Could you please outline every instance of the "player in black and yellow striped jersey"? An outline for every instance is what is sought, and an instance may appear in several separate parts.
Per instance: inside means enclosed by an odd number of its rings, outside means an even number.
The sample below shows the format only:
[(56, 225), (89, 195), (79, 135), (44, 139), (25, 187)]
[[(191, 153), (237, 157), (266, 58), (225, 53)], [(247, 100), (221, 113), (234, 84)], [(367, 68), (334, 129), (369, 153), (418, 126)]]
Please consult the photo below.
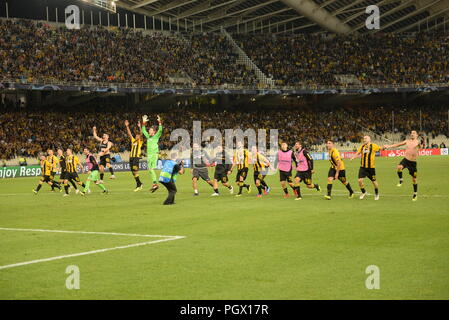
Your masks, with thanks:
[(363, 180), (365, 177), (371, 180), (373, 184), (375, 192), (375, 200), (379, 200), (378, 182), (376, 178), (375, 163), (375, 159), (376, 153), (383, 149), (374, 143), (371, 143), (371, 138), (368, 136), (364, 136), (363, 140), (363, 144), (359, 147), (358, 151), (351, 158), (351, 160), (360, 155), (361, 157), (361, 165), (359, 169), (358, 182), (362, 193), (359, 198), (362, 199), (366, 196), (366, 191)]
[[(143, 140), (141, 134), (137, 134), (134, 138), (129, 127), (129, 121), (125, 119), (125, 125), (127, 133), (131, 141), (131, 147), (130, 158), (129, 162), (130, 168), (136, 182), (136, 187), (134, 190), (135, 192), (139, 191), (143, 189), (143, 185), (140, 180), (139, 175), (139, 162), (141, 158), (142, 154), (142, 150)], [(138, 122), (139, 130), (141, 126)]]
[(268, 167), (270, 167), (270, 163), (268, 159), (258, 151), (257, 146), (252, 146), (251, 162), (253, 163), (254, 177), (254, 181), (256, 186), (258, 190), (258, 194), (257, 197), (262, 197), (262, 189), (266, 195), (268, 194), (270, 189), (266, 183), (264, 179), (267, 173)]
[(72, 151), (69, 147), (66, 151), (66, 155), (65, 160), (66, 168), (65, 166), (66, 171), (64, 183), (65, 192), (65, 196), (67, 196), (69, 192), (68, 193), (69, 185), (69, 181), (73, 185), (78, 195), (79, 191), (75, 184), (77, 184), (83, 188), (85, 188), (85, 184), (81, 182), (78, 173), (78, 167), (82, 174), (84, 170), (77, 156), (72, 154), (74, 153)]
[[(63, 184), (67, 174), (66, 167), (66, 158), (64, 154), (64, 152), (60, 147), (57, 151), (58, 160), (59, 164), (60, 172), (60, 177), (58, 182), (60, 185)], [(76, 190), (76, 186), (75, 182), (71, 181), (72, 185)]]
[(329, 156), (329, 160), (331, 164), (328, 174), (327, 194), (324, 199), (331, 200), (331, 195), (333, 183), (333, 180), (338, 180), (343, 183), (349, 192), (349, 198), (353, 198), (354, 193), (350, 184), (346, 179), (345, 165), (340, 155), (339, 151), (335, 148), (333, 140), (328, 140), (326, 144), (328, 151)]
[(53, 184), (51, 188), (53, 192), (54, 190), (54, 188), (60, 184), (58, 182), (54, 181), (58, 168), (59, 160), (54, 154), (54, 153), (52, 149), (48, 149), (47, 152), (47, 159), (51, 165), (51, 179), (53, 182)]
[[(42, 173), (42, 176), (36, 189), (33, 189), (33, 193), (37, 194), (41, 188), (43, 183), (46, 183), (53, 187), (54, 183), (51, 173), (52, 173), (53, 166), (47, 159), (45, 155), (41, 155), (40, 157), (40, 161)], [(61, 189), (61, 188), (58, 183), (57, 185), (55, 185), (56, 188)]]
[(245, 184), (244, 182), (247, 176), (249, 168), (249, 151), (244, 148), (243, 142), (239, 141), (237, 143), (237, 148), (234, 154), (232, 167), (230, 171), (232, 172), (235, 166), (237, 170), (236, 181), (239, 188), (239, 193), (235, 196), (241, 196), (243, 188), (247, 188), (247, 192), (249, 193), (251, 192), (251, 188), (249, 184)]

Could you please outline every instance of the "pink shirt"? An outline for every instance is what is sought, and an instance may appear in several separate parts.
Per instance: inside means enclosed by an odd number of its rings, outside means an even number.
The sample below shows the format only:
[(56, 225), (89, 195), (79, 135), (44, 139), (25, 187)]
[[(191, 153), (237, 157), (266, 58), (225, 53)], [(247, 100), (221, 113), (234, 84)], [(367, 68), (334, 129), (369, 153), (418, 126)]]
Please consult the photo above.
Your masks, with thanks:
[(288, 172), (291, 171), (292, 167), (292, 150), (285, 151), (279, 150), (278, 153), (278, 169), (282, 171)]
[(310, 170), (309, 165), (309, 164), (305, 155), (304, 154), (304, 149), (300, 149), (302, 150), (298, 152), (295, 152), (295, 156), (297, 165), (296, 170), (299, 171), (306, 171)]

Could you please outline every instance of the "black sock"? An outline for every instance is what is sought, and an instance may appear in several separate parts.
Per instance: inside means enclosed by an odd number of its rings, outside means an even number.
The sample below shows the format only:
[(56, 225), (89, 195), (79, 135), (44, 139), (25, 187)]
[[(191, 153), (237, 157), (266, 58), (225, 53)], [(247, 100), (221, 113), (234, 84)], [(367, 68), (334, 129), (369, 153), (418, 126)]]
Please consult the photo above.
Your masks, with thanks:
[(375, 194), (378, 195), (378, 188), (373, 189), (375, 190)]
[(260, 196), (262, 193), (262, 187), (260, 184), (258, 187), (257, 185), (258, 193)]
[(333, 184), (332, 183), (328, 183), (327, 186), (327, 195), (330, 196), (331, 196), (332, 188)]
[(56, 184), (52, 184), (51, 186), (51, 190), (54, 191), (55, 185)]
[(70, 180), (70, 182), (75, 189), (77, 189), (76, 183), (74, 181)]
[(214, 187), (214, 192), (218, 194), (219, 192), (218, 187), (216, 190)]
[(297, 198), (300, 198), (301, 196), (301, 194), (300, 187), (298, 186), (295, 187), (297, 194)]
[(139, 176), (136, 176), (135, 178), (137, 186), (138, 187), (140, 187), (142, 184), (140, 180)]
[(399, 178), (399, 179), (401, 183), (403, 179), (403, 175), (402, 171), (397, 171), (397, 174)]
[(288, 194), (288, 188), (284, 188), (283, 190), (285, 194)]
[(85, 188), (85, 184), (83, 183), (82, 182), (82, 187)]
[(104, 173), (100, 173), (100, 180), (103, 180), (104, 176)]
[(243, 185), (240, 185), (239, 188), (239, 193), (237, 194), (241, 194), (243, 189)]
[(319, 185), (318, 184), (314, 184), (314, 188), (317, 190), (319, 190)]
[(56, 182), (54, 182), (53, 181), (52, 186), (54, 186), (60, 190), (61, 190), (61, 186)]
[(250, 185), (244, 184), (244, 188), (245, 186), (249, 191)]
[(113, 166), (109, 167), (109, 172), (110, 170), (111, 175), (114, 175), (114, 172), (112, 167)]
[(351, 193), (349, 194), (353, 194), (354, 193), (350, 184), (351, 183), (347, 183), (346, 186), (347, 190)]
[(36, 189), (36, 191), (39, 191), (41, 189), (42, 185), (40, 184), (39, 184)]
[(64, 185), (65, 193), (65, 194), (69, 194), (68, 189), (69, 191), (69, 185), (67, 184)]
[(262, 180), (261, 183), (262, 186), (266, 188), (268, 187), (268, 186), (264, 180)]
[(366, 193), (366, 189), (365, 188), (361, 188), (361, 191), (362, 193)]
[(416, 183), (412, 185), (414, 186), (413, 187), (414, 193), (417, 193), (418, 188), (418, 184)]

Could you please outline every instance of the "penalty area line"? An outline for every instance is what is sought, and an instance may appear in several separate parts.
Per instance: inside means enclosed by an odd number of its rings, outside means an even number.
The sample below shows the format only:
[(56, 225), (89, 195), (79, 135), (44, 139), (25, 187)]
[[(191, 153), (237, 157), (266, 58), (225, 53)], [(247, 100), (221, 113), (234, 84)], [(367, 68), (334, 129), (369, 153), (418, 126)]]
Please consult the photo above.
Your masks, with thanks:
[(111, 251), (143, 246), (153, 244), (182, 239), (187, 237), (183, 236), (173, 236), (151, 235), (132, 234), (120, 233), (98, 232), (74, 231), (53, 230), (35, 229), (6, 228), (0, 227), (0, 230), (13, 231), (21, 231), (44, 232), (74, 233), (77, 234), (89, 234), (108, 235), (119, 236), (142, 237), (156, 237), (165, 239), (160, 239), (120, 246), (113, 247), (82, 252), (39, 259), (6, 265), (0, 266), (0, 270), (23, 266), (33, 264), (46, 262), (88, 255), (106, 252)]

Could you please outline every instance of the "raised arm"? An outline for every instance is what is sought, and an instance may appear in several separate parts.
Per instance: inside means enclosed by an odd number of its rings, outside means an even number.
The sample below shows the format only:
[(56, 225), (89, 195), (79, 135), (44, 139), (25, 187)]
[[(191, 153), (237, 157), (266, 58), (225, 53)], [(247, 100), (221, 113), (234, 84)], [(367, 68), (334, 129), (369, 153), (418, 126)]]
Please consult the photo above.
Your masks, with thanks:
[(388, 145), (384, 145), (383, 147), (384, 149), (395, 148), (406, 144), (406, 141), (405, 140), (401, 142), (396, 144)]
[(134, 138), (129, 128), (129, 121), (127, 120), (125, 120), (125, 125), (127, 133), (131, 140), (134, 140)]
[(163, 129), (162, 122), (162, 121), (159, 115), (157, 115), (158, 127), (158, 129), (155, 135), (155, 138), (158, 139), (159, 139), (162, 134)]
[(98, 137), (96, 129), (96, 126), (94, 126), (93, 129), (93, 136), (97, 141), (102, 142), (102, 139), (99, 137)]

